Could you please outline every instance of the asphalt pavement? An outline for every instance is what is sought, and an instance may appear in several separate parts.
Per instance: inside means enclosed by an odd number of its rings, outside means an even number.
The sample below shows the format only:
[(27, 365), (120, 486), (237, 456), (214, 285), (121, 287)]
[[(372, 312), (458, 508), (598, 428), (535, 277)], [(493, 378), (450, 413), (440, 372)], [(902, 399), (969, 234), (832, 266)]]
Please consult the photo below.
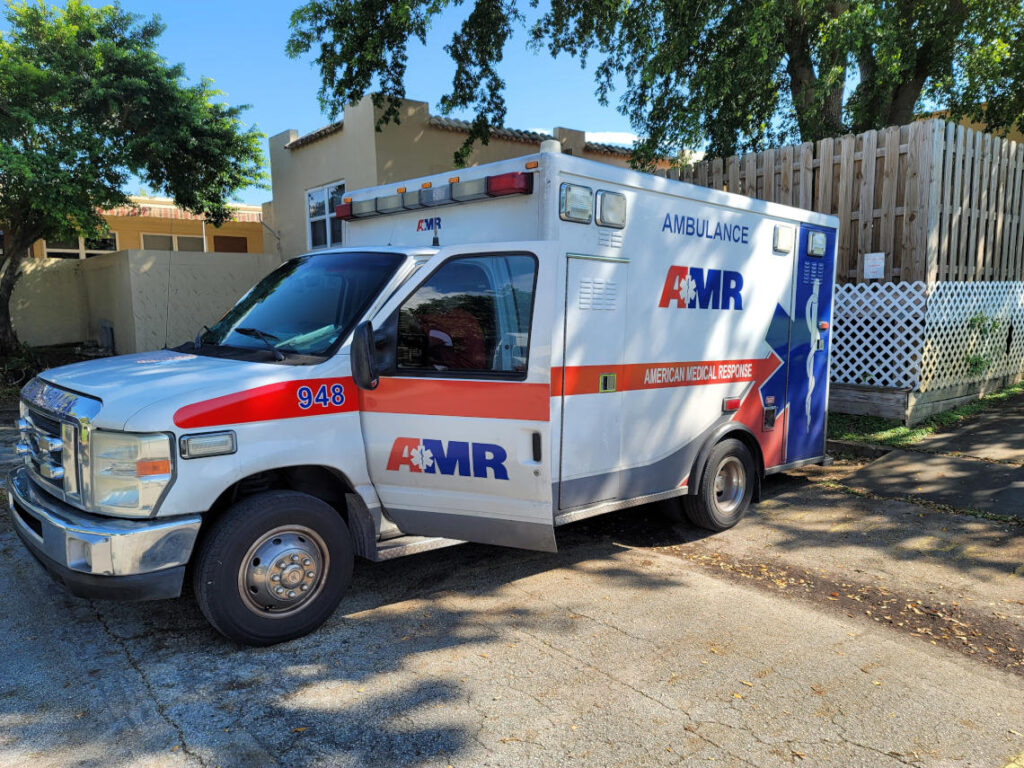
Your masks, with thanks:
[(0, 668), (0, 766), (562, 766), (981, 766), (1002, 768), (1024, 758), (1024, 529), (1018, 525), (966, 517), (924, 505), (859, 496), (841, 484), (858, 467), (840, 466), (773, 478), (759, 508), (734, 530), (709, 537), (680, 521), (668, 506), (637, 508), (560, 529), (557, 555), (466, 545), (378, 565), (358, 564), (352, 592), (326, 626), (312, 636), (269, 649), (240, 648), (209, 630), (191, 599), (137, 604), (90, 602), (68, 597), (24, 554), (3, 512), (0, 519), (0, 590), (7, 598), (0, 620), (6, 662)]

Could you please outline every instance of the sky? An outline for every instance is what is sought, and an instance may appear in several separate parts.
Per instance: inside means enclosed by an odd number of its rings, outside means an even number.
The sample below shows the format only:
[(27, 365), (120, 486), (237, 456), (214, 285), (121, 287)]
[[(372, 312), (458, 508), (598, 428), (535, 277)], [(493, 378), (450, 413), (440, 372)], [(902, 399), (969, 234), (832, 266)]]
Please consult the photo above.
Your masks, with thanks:
[[(122, 7), (135, 13), (160, 16), (166, 27), (158, 48), (170, 63), (183, 63), (189, 80), (211, 77), (227, 103), (252, 105), (243, 117), (268, 136), (293, 128), (304, 134), (331, 122), (321, 111), (316, 97), (321, 80), (311, 57), (293, 61), (284, 54), (291, 11), (302, 2), (298, 0), (123, 0)], [(520, 33), (507, 47), (500, 71), (506, 82), (507, 127), (551, 132), (556, 125), (587, 131), (589, 140), (629, 145), (633, 137), (628, 120), (617, 112), (613, 103), (601, 107), (594, 93), (593, 67), (582, 71), (578, 62), (566, 56), (554, 59), (546, 52), (534, 53), (526, 48), (525, 34)], [(411, 45), (405, 92), (409, 98), (429, 102), (433, 114), (439, 114), (438, 101), (450, 85), (454, 67), (443, 49), (467, 11), (465, 5), (439, 18), (425, 46), (414, 40)], [(238, 194), (239, 201), (256, 204), (270, 200), (270, 190), (249, 189)], [(453, 115), (468, 119), (468, 114)]]

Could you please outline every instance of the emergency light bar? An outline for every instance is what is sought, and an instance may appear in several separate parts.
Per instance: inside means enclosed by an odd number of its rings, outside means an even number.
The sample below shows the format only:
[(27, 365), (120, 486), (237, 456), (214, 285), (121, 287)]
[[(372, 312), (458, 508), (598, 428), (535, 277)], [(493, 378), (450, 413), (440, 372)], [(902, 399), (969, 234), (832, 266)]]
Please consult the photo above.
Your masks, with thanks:
[(348, 221), (354, 219), (400, 212), (415, 209), (517, 194), (532, 194), (534, 177), (530, 172), (511, 172), (502, 174), (462, 181), (457, 177), (452, 177), (447, 184), (435, 186), (428, 182), (419, 190), (407, 191), (402, 187), (397, 194), (353, 202), (350, 198), (336, 207), (337, 219)]

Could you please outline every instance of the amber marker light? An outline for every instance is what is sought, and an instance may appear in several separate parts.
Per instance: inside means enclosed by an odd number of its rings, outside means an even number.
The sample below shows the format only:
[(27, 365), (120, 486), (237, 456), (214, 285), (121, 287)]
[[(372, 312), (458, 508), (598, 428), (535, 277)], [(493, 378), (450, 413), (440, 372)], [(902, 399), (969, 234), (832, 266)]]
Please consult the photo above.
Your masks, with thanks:
[(429, 182), (424, 182), (420, 185), (422, 189), (427, 189), (432, 187), (432, 183), (428, 181)]
[(528, 170), (538, 169), (539, 165), (539, 161), (534, 160), (526, 163), (524, 167)]
[(157, 459), (155, 460), (140, 460), (136, 462), (136, 476), (140, 477), (158, 475), (168, 475), (172, 471), (169, 459)]

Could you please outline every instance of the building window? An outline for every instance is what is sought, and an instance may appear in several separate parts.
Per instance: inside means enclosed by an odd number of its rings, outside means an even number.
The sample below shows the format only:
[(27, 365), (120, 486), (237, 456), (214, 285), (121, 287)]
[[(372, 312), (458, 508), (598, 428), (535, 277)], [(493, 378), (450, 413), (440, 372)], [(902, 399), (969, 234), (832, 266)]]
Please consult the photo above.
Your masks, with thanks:
[(214, 241), (214, 251), (221, 253), (248, 253), (248, 241), (246, 237), (236, 236), (229, 236), (215, 235), (213, 239)]
[(144, 250), (180, 251), (187, 252), (205, 252), (204, 238), (200, 236), (174, 235), (163, 234), (142, 234), (142, 246)]
[(342, 245), (342, 221), (335, 217), (336, 207), (342, 203), (345, 190), (345, 182), (336, 182), (325, 186), (307, 191), (306, 196), (307, 226), (307, 234), (308, 248), (313, 249)]
[(50, 258), (75, 259), (83, 259), (109, 252), (118, 251), (117, 233), (111, 232), (107, 236), (99, 238), (80, 238), (64, 241), (45, 241), (45, 248), (46, 256)]

